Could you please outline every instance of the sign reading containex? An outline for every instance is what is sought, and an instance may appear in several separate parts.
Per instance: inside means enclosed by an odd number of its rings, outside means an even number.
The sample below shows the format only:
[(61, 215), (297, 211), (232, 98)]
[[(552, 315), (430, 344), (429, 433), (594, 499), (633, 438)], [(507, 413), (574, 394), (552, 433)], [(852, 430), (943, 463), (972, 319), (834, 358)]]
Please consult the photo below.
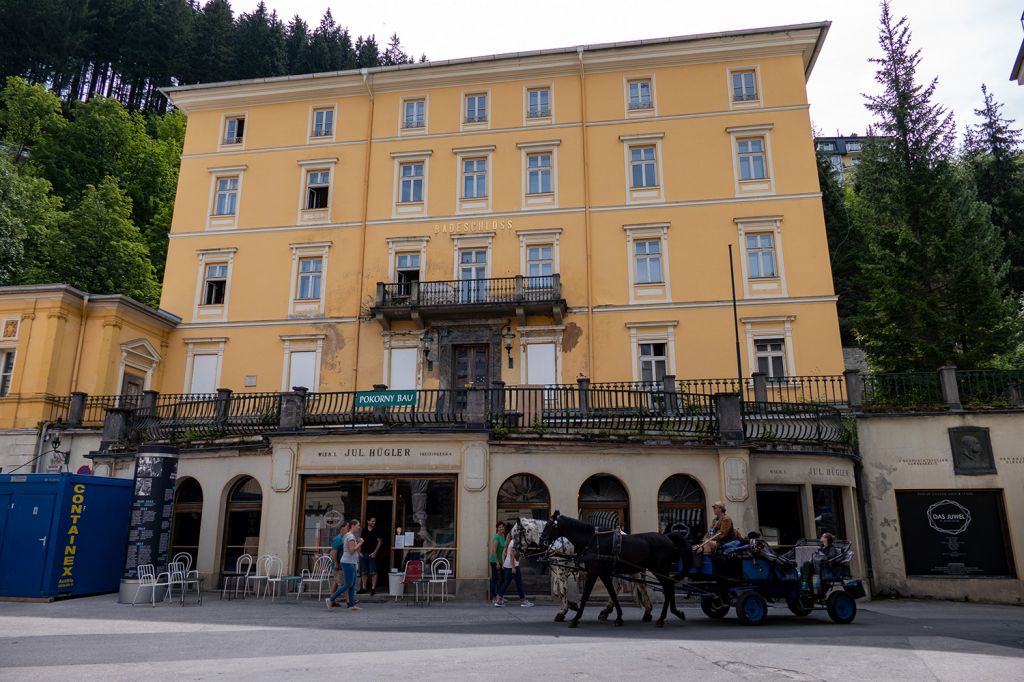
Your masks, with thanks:
[(358, 392), (356, 396), (356, 407), (384, 407), (415, 406), (417, 399), (417, 391), (413, 390), (407, 391), (386, 391)]

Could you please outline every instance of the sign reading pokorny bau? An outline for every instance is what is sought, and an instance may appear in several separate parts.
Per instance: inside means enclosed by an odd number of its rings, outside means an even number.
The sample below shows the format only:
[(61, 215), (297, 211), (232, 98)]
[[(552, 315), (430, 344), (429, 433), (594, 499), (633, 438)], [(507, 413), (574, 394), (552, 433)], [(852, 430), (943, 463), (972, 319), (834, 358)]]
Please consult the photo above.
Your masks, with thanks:
[(412, 468), (434, 469), (439, 468), (457, 468), (459, 464), (459, 448), (457, 444), (447, 443), (433, 443), (415, 444), (404, 442), (390, 442), (383, 440), (370, 443), (347, 443), (337, 444), (305, 443), (300, 446), (300, 466), (304, 468), (332, 468), (337, 467), (365, 469)]
[(378, 407), (382, 408), (408, 406), (415, 406), (417, 401), (417, 391), (413, 390), (387, 390), (383, 391), (361, 392), (356, 393), (356, 408), (367, 408)]

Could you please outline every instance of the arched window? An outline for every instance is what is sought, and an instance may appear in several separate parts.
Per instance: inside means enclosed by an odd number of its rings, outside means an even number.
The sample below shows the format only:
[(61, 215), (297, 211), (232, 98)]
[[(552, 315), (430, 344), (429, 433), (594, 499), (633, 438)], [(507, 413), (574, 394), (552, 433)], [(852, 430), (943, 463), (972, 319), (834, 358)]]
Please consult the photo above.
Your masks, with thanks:
[(689, 475), (678, 474), (671, 476), (662, 483), (658, 493), (658, 513), (660, 530), (664, 532), (674, 523), (683, 523), (689, 528), (691, 541), (702, 537), (706, 530), (705, 505), (705, 495), (699, 483)]
[(611, 529), (619, 526), (628, 533), (629, 519), (629, 499), (625, 488), (621, 482), (613, 476), (605, 474), (590, 476), (582, 485), (579, 492), (579, 516), (581, 520), (602, 529)]
[(197, 563), (202, 513), (203, 494), (201, 486), (195, 478), (184, 478), (176, 486), (173, 509), (169, 555), (171, 557), (180, 552), (186, 552), (192, 556), (191, 566), (196, 567)]
[(226, 504), (224, 538), (224, 547), (222, 555), (222, 569), (226, 571), (234, 571), (238, 557), (245, 553), (258, 555), (261, 526), (262, 491), (258, 482), (250, 477), (243, 477), (233, 485)]
[[(514, 524), (521, 516), (545, 521), (550, 517), (551, 511), (550, 494), (547, 487), (541, 479), (531, 474), (521, 473), (512, 476), (505, 480), (500, 487), (497, 494), (497, 520)], [(542, 563), (529, 558), (520, 565), (524, 576), (543, 576), (545, 568)]]

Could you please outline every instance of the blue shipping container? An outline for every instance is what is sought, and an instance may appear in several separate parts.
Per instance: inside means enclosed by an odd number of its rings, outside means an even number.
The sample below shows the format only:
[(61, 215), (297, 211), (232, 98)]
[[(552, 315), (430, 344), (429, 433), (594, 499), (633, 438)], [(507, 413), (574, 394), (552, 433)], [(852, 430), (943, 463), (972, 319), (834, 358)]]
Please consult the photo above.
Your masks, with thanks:
[(132, 494), (132, 480), (62, 473), (52, 474), (0, 475), (0, 597), (33, 598), (41, 599), (118, 591), (124, 560)]

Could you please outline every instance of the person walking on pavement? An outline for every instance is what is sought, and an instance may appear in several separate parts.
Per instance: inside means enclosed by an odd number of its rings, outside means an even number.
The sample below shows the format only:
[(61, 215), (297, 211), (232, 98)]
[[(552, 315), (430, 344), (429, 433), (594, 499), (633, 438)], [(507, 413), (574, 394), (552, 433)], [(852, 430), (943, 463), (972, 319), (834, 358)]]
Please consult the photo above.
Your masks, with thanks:
[(358, 593), (368, 593), (374, 597), (377, 585), (377, 564), (376, 557), (383, 543), (380, 532), (376, 528), (376, 517), (368, 517), (366, 526), (362, 530), (361, 536), (362, 544), (360, 558), (360, 569), (362, 586)]
[[(361, 522), (357, 519), (352, 519), (348, 522), (342, 544), (343, 551), (339, 561), (342, 568), (344, 583), (338, 587), (336, 591), (325, 600), (328, 609), (338, 606), (336, 601), (343, 593), (348, 592), (347, 608), (351, 610), (361, 610), (355, 598), (357, 583), (357, 571), (360, 549), (364, 541), (358, 537)], [(332, 553), (332, 558), (338, 554), (336, 548)]]
[(489, 543), (488, 563), (490, 570), (490, 577), (488, 593), (488, 600), (493, 600), (497, 598), (498, 588), (501, 582), (502, 574), (502, 564), (504, 553), (506, 528), (505, 524), (501, 522), (497, 522), (492, 536)]
[(515, 553), (515, 538), (509, 537), (504, 551), (503, 568), (503, 579), (493, 606), (502, 607), (506, 605), (504, 594), (514, 577), (518, 595), (521, 601), (520, 606), (526, 608), (534, 606), (526, 597), (524, 592), (518, 558)]

